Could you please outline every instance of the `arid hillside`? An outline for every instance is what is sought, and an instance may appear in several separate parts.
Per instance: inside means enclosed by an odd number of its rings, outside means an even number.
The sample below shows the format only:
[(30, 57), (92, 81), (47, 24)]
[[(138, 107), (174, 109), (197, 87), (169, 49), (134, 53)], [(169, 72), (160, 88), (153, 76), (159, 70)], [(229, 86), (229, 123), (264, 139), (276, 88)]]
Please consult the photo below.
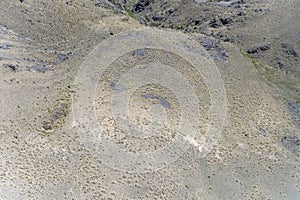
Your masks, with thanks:
[(298, 199), (300, 195), (300, 57), (300, 2), (296, 0), (209, 0), (59, 0), (0, 0), (0, 200), (37, 199), (209, 199)]

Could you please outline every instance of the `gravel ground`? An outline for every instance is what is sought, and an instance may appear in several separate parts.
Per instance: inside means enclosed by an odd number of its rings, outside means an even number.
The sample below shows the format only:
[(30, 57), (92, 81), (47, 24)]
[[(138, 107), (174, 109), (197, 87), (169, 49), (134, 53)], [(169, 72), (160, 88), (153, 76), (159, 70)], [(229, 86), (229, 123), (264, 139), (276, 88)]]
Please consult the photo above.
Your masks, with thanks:
[[(1, 0), (0, 5), (0, 160), (0, 199), (178, 199), (298, 199), (300, 192), (299, 144), (300, 136), (299, 117), (299, 49), (299, 1), (255, 1), (245, 0), (223, 1), (205, 1), (177, 0), (167, 1), (145, 0), (130, 1), (82, 0), (64, 0), (54, 1), (26, 0), (19, 1)], [(103, 135), (98, 134), (100, 123)], [(182, 133), (179, 127), (185, 127)]]

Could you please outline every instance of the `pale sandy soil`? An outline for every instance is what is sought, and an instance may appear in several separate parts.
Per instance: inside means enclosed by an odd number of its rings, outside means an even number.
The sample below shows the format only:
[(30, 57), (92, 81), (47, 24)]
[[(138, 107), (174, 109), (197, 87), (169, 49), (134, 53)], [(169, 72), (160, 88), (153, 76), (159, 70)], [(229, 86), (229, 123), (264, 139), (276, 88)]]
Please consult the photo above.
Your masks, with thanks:
[[(0, 4), (0, 148), (0, 199), (186, 199), (299, 199), (300, 194), (299, 141), (299, 124), (297, 124), (297, 106), (292, 113), (288, 103), (299, 98), (299, 68), (298, 61), (291, 57), (285, 57), (284, 51), (278, 52), (282, 42), (292, 44), (295, 49), (299, 48), (299, 26), (298, 1), (277, 1), (276, 5), (271, 5), (269, 1), (263, 1), (274, 11), (249, 21), (247, 26), (240, 28), (232, 26), (230, 33), (244, 32), (243, 37), (240, 43), (221, 42), (217, 44), (226, 54), (226, 61), (215, 61), (210, 58), (211, 51), (207, 51), (197, 42), (205, 36), (198, 33), (181, 33), (177, 31), (146, 28), (136, 20), (117, 10), (113, 11), (107, 4), (95, 7), (95, 1), (49, 1), (25, 0), (22, 4), (18, 1), (2, 0)], [(138, 139), (127, 137), (126, 131), (118, 131), (118, 121), (112, 113), (114, 103), (110, 98), (125, 90), (117, 84), (133, 66), (142, 65), (138, 72), (142, 74), (147, 67), (146, 63), (159, 63), (178, 70), (193, 87), (190, 93), (196, 95), (200, 112), (198, 131), (193, 138), (182, 137), (174, 128), (178, 126), (179, 115), (183, 113), (181, 103), (170, 89), (176, 82), (165, 88), (152, 85), (138, 88), (129, 99), (134, 123), (140, 123), (142, 127), (149, 128), (149, 107), (154, 108), (154, 116), (158, 118), (168, 114), (170, 126), (165, 126), (164, 130), (154, 137), (151, 133)], [(172, 141), (172, 133), (183, 141), (187, 140), (188, 148), (178, 154), (174, 154), (175, 159), (169, 163), (147, 168), (133, 166), (131, 171), (121, 163), (125, 160), (128, 165), (136, 161), (128, 159), (112, 160), (119, 154), (110, 150), (111, 155), (104, 154), (96, 137), (94, 141), (89, 139), (95, 125), (89, 121), (90, 117), (103, 126), (106, 137), (128, 152), (153, 152), (165, 146), (167, 141)], [(222, 117), (217, 123), (224, 125), (218, 138), (212, 138), (212, 146), (203, 141), (209, 122), (214, 116), (211, 112), (211, 105), (220, 105), (223, 110), (217, 114)], [(272, 45), (263, 58), (255, 59), (244, 53), (248, 49), (261, 43), (261, 37), (266, 38), (264, 42)], [(149, 34), (142, 43), (145, 47), (152, 46), (161, 48), (147, 49), (140, 48), (136, 51), (127, 51), (141, 42), (133, 39), (143, 37), (125, 34), (137, 28)], [(279, 57), (291, 66), (286, 76), (272, 68), (270, 61)], [(78, 104), (86, 90), (95, 92), (90, 106), (88, 97), (86, 105)], [(78, 126), (83, 124), (77, 117), (81, 113), (88, 113), (89, 108), (93, 111), (92, 115), (85, 116), (86, 127)], [(106, 63), (110, 64), (100, 80), (97, 75)], [(199, 73), (195, 69), (197, 61), (201, 62), (203, 72)], [(96, 87), (81, 87), (91, 79)], [(198, 53), (199, 57), (194, 59), (183, 52)], [(154, 160), (168, 161), (164, 155), (158, 155)], [(81, 75), (95, 69), (91, 77)], [(261, 29), (260, 23), (264, 23), (266, 31)], [(223, 90), (226, 98), (214, 94), (222, 94)], [(152, 37), (153, 43), (146, 44)], [(209, 149), (204, 157), (205, 148)], [(216, 87), (210, 86), (210, 80)], [(166, 81), (167, 85), (174, 80)], [(161, 107), (150, 107), (155, 104)], [(113, 52), (105, 57), (107, 52)], [(293, 73), (293, 80), (289, 73)], [(189, 95), (187, 100), (193, 99)]]

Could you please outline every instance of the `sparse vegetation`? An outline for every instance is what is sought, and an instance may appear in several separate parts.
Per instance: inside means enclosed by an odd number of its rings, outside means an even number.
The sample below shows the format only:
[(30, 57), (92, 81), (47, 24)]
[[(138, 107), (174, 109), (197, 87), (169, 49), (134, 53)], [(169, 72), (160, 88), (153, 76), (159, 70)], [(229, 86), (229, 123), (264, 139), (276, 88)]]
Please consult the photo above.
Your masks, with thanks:
[(41, 128), (42, 133), (51, 133), (53, 132), (60, 126), (65, 122), (65, 118), (70, 111), (71, 101), (71, 92), (68, 88), (68, 90), (65, 90), (60, 97), (60, 98), (57, 99), (52, 107), (47, 109), (49, 114), (48, 117), (48, 119), (42, 122), (42, 130)]

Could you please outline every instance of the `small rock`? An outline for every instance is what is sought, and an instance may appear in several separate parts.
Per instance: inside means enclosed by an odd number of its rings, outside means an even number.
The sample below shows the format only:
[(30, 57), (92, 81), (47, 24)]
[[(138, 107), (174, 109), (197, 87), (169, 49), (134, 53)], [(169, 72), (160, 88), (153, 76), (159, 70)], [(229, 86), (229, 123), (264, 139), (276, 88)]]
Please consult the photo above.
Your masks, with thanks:
[(147, 24), (148, 20), (143, 16), (140, 16), (138, 19), (138, 21), (142, 24)]
[(260, 133), (262, 136), (266, 136), (267, 134), (267, 130), (265, 128), (261, 127), (259, 129)]
[(168, 109), (172, 108), (171, 107), (171, 105), (168, 100), (162, 97), (153, 95), (154, 94), (141, 94), (141, 97), (147, 99), (151, 99), (160, 101), (159, 102), (159, 104)]
[(43, 123), (42, 121), (42, 126), (44, 130), (49, 131), (47, 130), (52, 130), (52, 126), (51, 122), (48, 122), (44, 121)]
[(265, 51), (269, 49), (270, 49), (270, 45), (265, 44), (260, 46), (259, 45), (259, 49), (262, 51)]
[(11, 30), (9, 30), (4, 26), (0, 25), (0, 33), (1, 35), (8, 34), (13, 34), (15, 33)]
[(257, 48), (251, 48), (247, 50), (247, 53), (252, 54), (257, 53), (258, 52)]
[(247, 13), (243, 11), (240, 11), (236, 14), (239, 16), (245, 16), (246, 14)]
[(292, 152), (296, 153), (299, 152), (300, 140), (297, 136), (286, 136), (281, 139), (281, 144), (286, 148)]
[(300, 116), (300, 103), (294, 102), (295, 101), (290, 101), (289, 103), (288, 101), (288, 106), (290, 111), (294, 114), (299, 114)]
[(56, 55), (60, 63), (61, 62), (62, 62), (68, 59), (68, 54), (61, 53), (55, 52)]
[(209, 25), (210, 27), (215, 28), (219, 27), (220, 25), (217, 20), (218, 19), (214, 18), (210, 21)]
[(282, 43), (281, 45), (283, 49), (283, 50), (286, 54), (291, 55), (295, 57), (299, 57), (299, 56), (298, 52), (294, 49), (292, 45), (286, 43)]
[(223, 62), (225, 62), (227, 59), (228, 55), (224, 48), (221, 46), (220, 41), (214, 38), (212, 38), (204, 36), (199, 39), (199, 43), (209, 52), (212, 59), (216, 61)]
[(42, 73), (46, 72), (48, 69), (46, 67), (42, 66), (38, 66), (34, 65), (35, 66), (26, 66), (26, 70), (31, 72)]
[(297, 123), (300, 127), (300, 103), (292, 101), (289, 101), (288, 103), (288, 107), (291, 113), (293, 113), (296, 117)]
[(194, 30), (193, 29), (189, 27), (185, 29), (184, 32), (189, 33), (190, 33)]
[(145, 8), (147, 6), (151, 3), (150, 2), (149, 0), (137, 0), (132, 9), (130, 10), (133, 12), (142, 12)]
[(13, 46), (11, 44), (0, 44), (0, 49), (9, 49)]
[(19, 71), (19, 67), (16, 63), (16, 65), (10, 64), (4, 64), (3, 66), (10, 69), (15, 72)]
[(129, 17), (127, 16), (122, 16), (121, 19), (121, 21), (129, 21)]
[(253, 47), (247, 50), (247, 53), (250, 54), (251, 54), (255, 57), (261, 57), (264, 55), (260, 52), (264, 51), (268, 51), (266, 50), (270, 49), (270, 45), (266, 44), (262, 44), (262, 45), (255, 47)]
[(232, 23), (232, 19), (230, 18), (220, 18), (221, 23), (224, 25), (226, 25), (230, 23), (231, 21)]
[(145, 55), (144, 50), (142, 49), (138, 49), (133, 51), (133, 55), (139, 57), (144, 57)]
[(284, 64), (283, 61), (279, 60), (277, 63), (277, 66), (280, 67), (278, 68), (282, 70), (284, 68)]
[(160, 12), (155, 13), (154, 17), (153, 15), (152, 18), (155, 22), (156, 21), (161, 21), (164, 17), (162, 13), (163, 12), (158, 11)]

